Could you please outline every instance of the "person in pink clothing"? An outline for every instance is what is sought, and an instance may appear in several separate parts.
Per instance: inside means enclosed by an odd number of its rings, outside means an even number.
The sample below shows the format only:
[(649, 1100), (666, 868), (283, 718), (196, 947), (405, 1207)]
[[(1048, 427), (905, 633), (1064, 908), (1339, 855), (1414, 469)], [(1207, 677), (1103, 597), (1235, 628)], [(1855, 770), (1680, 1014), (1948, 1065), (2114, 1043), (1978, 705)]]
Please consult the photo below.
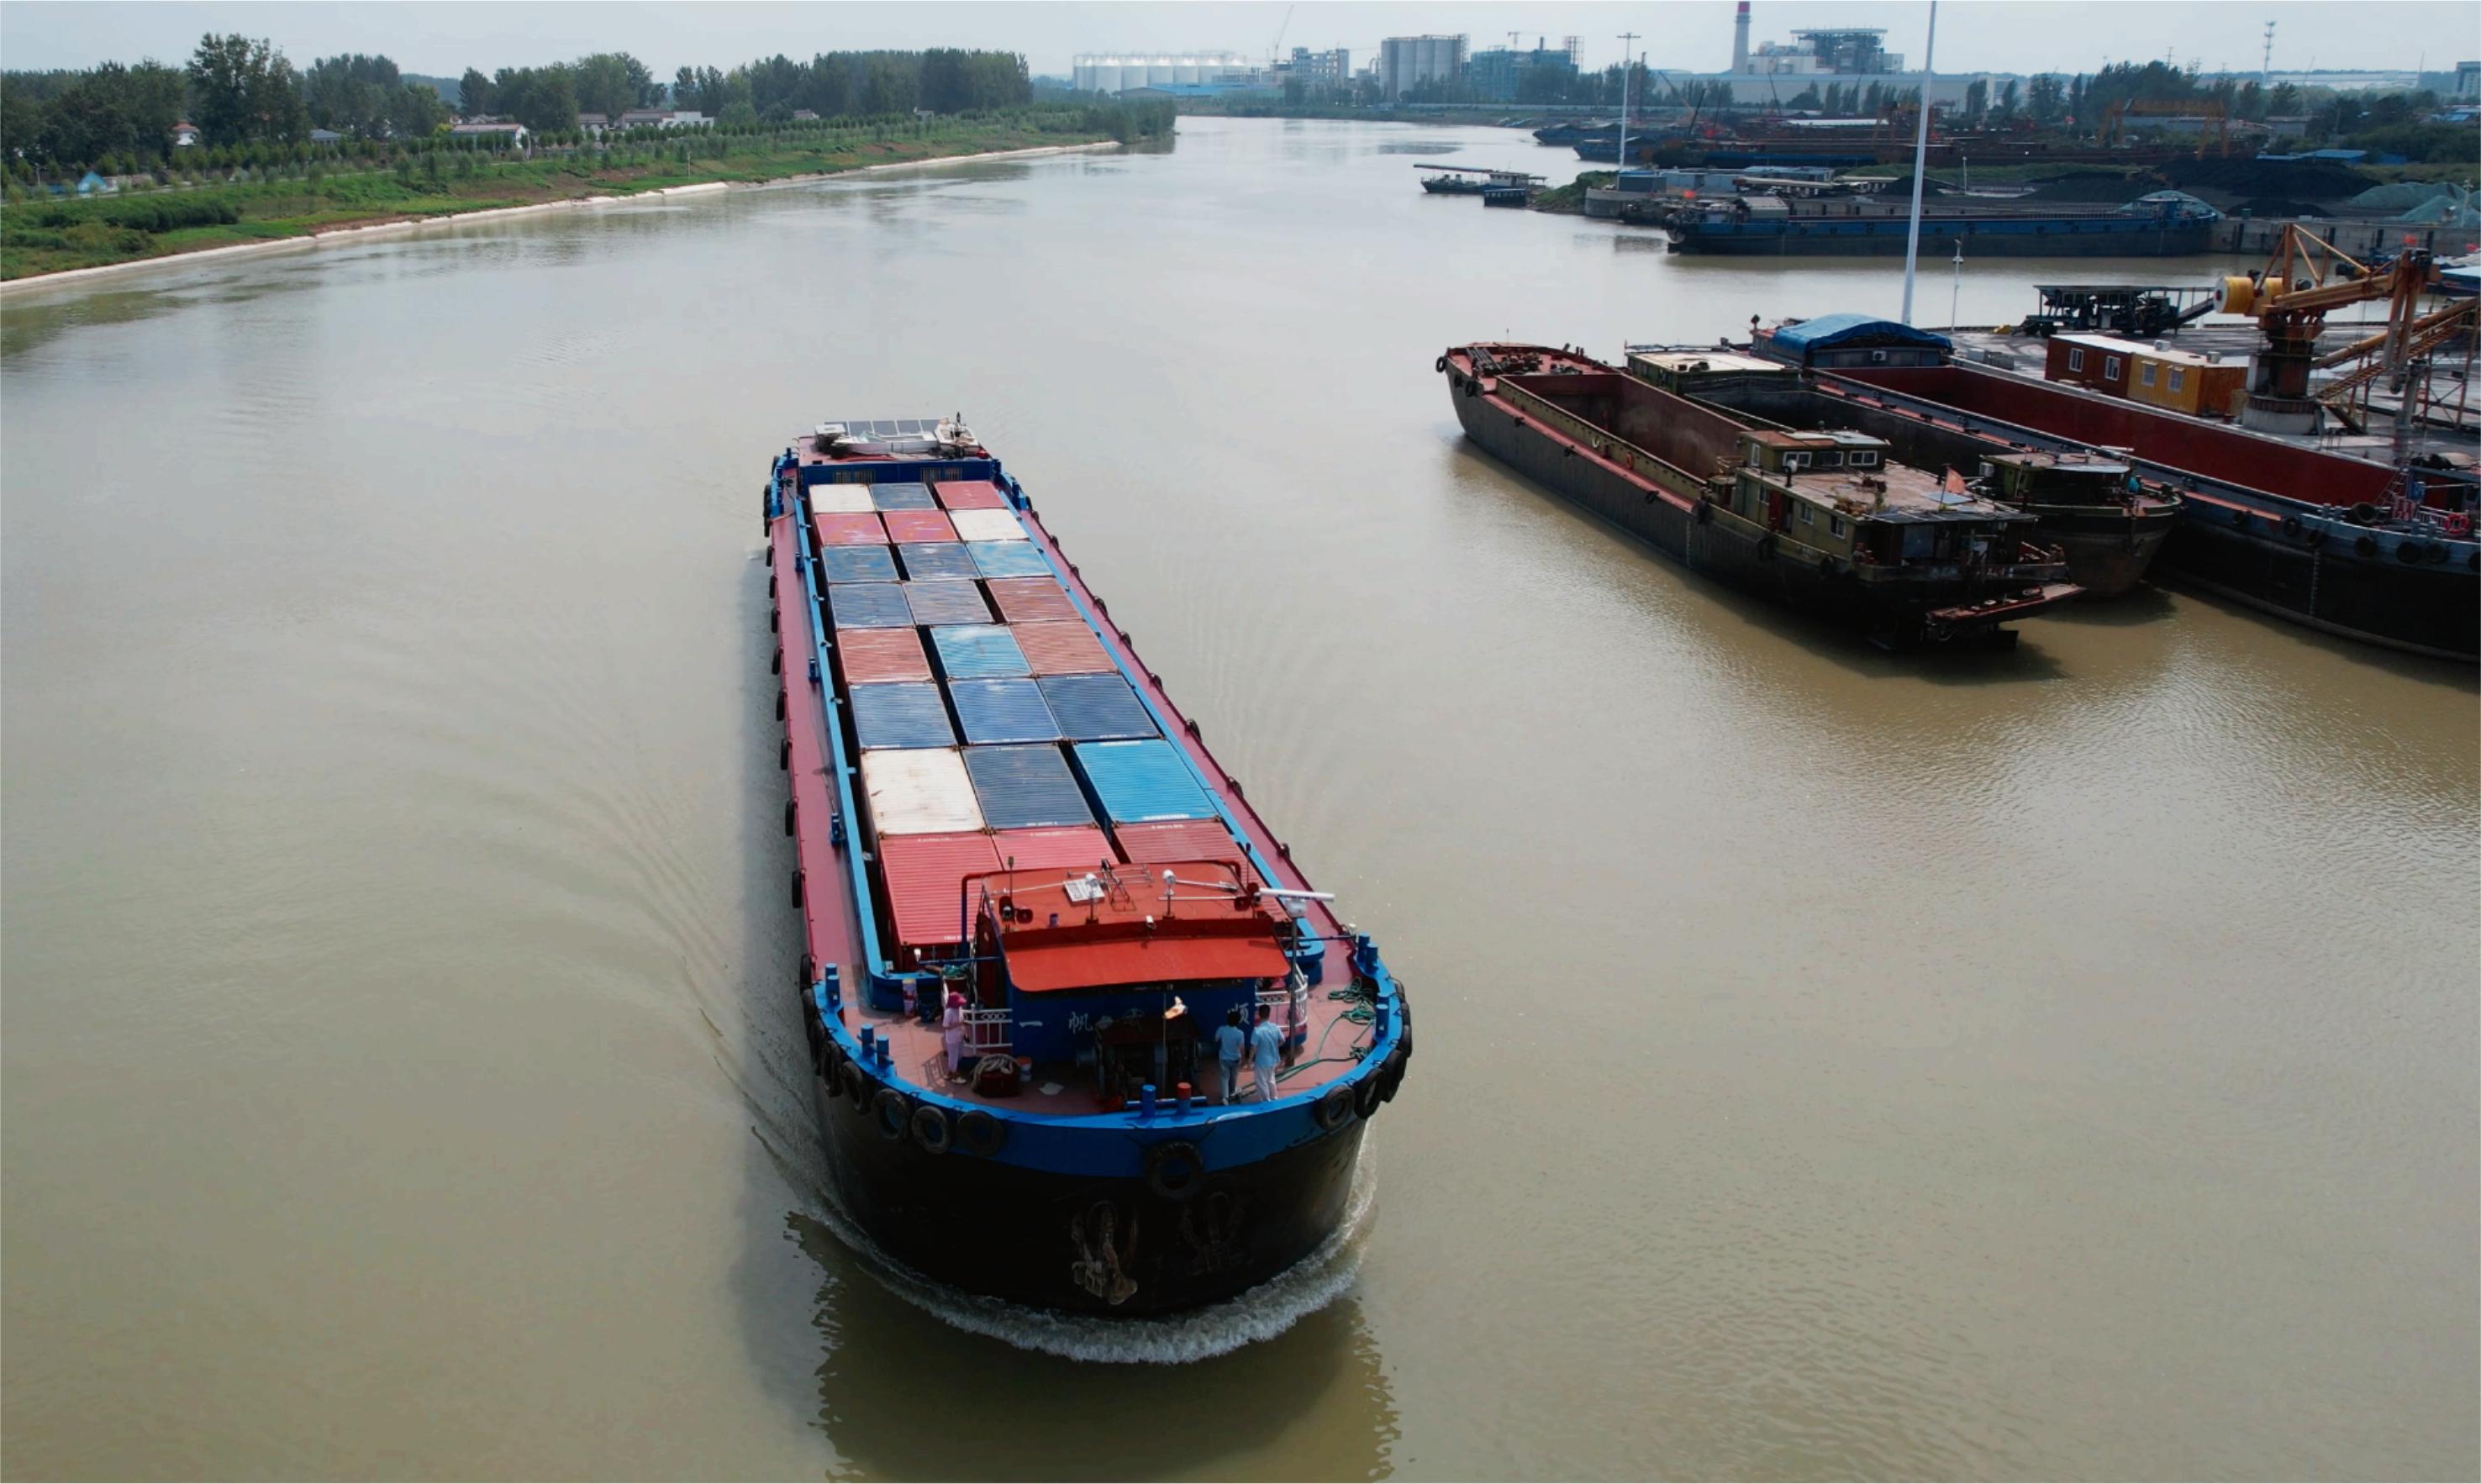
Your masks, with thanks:
[(961, 1065), (963, 1055), (965, 998), (959, 990), (952, 988), (947, 993), (943, 1016), (943, 1037), (948, 1075), (952, 1080), (961, 1080), (963, 1076)]

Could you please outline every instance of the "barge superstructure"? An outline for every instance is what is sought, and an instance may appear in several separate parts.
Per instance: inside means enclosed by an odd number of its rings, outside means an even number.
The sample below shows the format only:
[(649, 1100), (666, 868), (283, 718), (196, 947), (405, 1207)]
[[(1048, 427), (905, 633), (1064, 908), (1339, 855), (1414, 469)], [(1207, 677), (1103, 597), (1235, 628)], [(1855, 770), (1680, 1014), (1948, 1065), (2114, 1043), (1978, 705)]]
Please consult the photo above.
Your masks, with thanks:
[[(827, 423), (775, 458), (763, 491), (789, 833), (798, 860), (791, 887), (805, 944), (795, 992), (833, 1196), (845, 1215), (885, 1259), (959, 1290), (1050, 1311), (1138, 1315), (1182, 1310), (1239, 1295), (1315, 1252), (1340, 1230), (1366, 1126), (1401, 1085), (1412, 1049), (1405, 996), (1372, 944), (1317, 892), (1042, 524), (1025, 488), (954, 419)], [(1250, 1045), (1236, 1090), (1223, 1087), (1218, 1031), (1237, 1023), (1245, 1045), (1262, 1022), (1280, 1061), (1262, 1085)]]
[(1463, 430), (1476, 443), (1572, 501), (1701, 572), (1848, 628), (1887, 646), (2014, 638), (2004, 622), (2042, 612), (2076, 595), (2063, 552), (2037, 539), (2034, 516), (1972, 496), (1958, 480), (1891, 461), (1885, 441), (1847, 430), (1754, 429), (1576, 351), (1530, 345), (1483, 343), (1453, 348), (1437, 359)]

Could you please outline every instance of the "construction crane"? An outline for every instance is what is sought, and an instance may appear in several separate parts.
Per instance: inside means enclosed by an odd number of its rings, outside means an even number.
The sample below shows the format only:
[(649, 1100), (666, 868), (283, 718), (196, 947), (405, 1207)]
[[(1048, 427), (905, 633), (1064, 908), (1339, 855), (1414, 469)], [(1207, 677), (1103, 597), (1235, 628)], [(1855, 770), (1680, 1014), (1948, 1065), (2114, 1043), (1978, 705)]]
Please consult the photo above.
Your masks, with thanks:
[(1297, 6), (1289, 6), (1269, 49), (1268, 64), (1270, 68), (1280, 60), (1282, 41), (1289, 29), (1289, 23)]
[[(2438, 275), (2432, 253), (2408, 248), (2384, 265), (2364, 265), (2296, 223), (2286, 224), (2263, 270), (2225, 280), (2220, 311), (2256, 318), (2266, 342), (2253, 372), (2249, 406), (2271, 424), (2324, 406), (2355, 432), (2365, 431), (2366, 395), (2382, 380), (2397, 397), (2395, 438), (2398, 464), (2408, 451), (2412, 408), (2419, 399), (2414, 378), (2426, 381), (2425, 358), (2460, 336), (2469, 338), (2481, 317), (2481, 299), (2463, 299), (2425, 314), (2420, 303)], [(2388, 303), (2385, 328), (2322, 355), (2314, 349), (2329, 311), (2377, 300)], [(2310, 374), (2358, 360), (2361, 365), (2311, 392)]]

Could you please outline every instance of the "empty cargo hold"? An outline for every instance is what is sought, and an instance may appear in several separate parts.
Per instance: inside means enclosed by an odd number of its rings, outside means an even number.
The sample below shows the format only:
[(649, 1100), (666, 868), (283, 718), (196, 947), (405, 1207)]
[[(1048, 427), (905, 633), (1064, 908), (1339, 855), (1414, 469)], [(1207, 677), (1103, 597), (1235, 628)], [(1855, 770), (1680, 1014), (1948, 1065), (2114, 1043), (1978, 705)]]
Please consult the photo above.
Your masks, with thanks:
[(821, 548), (842, 545), (886, 545), (888, 539), (879, 516), (874, 512), (823, 512), (816, 515), (813, 522)]
[(1010, 510), (987, 509), (953, 509), (948, 513), (957, 538), (967, 542), (1022, 541), (1028, 538), (1024, 526)]
[(943, 748), (954, 746), (955, 738), (938, 685), (924, 682), (851, 685), (849, 693), (857, 737), (863, 748)]
[(964, 626), (933, 628), (930, 635), (943, 670), (949, 678), (1022, 677), (1031, 674), (1026, 659), (1006, 628), (992, 625)]
[(854, 584), (832, 586), (826, 590), (831, 618), (836, 629), (909, 627), (914, 623), (902, 587), (895, 584)]
[(1025, 678), (952, 679), (948, 690), (965, 741), (970, 743), (1055, 742), (1063, 736), (1059, 722), (1056, 721), (1038, 683)]
[(903, 482), (883, 482), (870, 485), (871, 508), (880, 511), (929, 510), (935, 508), (935, 501), (929, 489), (922, 483)]
[(1094, 816), (1058, 746), (1049, 744), (977, 746), (965, 751), (963, 760), (984, 819), (996, 830), (1058, 825), (1091, 825)]
[(1098, 638), (1082, 622), (1015, 623), (1009, 628), (1034, 675), (1046, 675), (1117, 671)]
[(917, 631), (910, 627), (840, 630), (832, 646), (848, 685), (932, 680), (932, 671)]
[(959, 542), (904, 544), (899, 548), (906, 576), (913, 581), (943, 580), (976, 580), (981, 575), (970, 548)]
[(997, 848), (1002, 868), (1018, 871), (1118, 865), (1119, 857), (1109, 837), (1099, 828), (1087, 825), (1040, 827), (1001, 831), (988, 837)]
[(1047, 675), (1035, 682), (1062, 738), (1076, 742), (1143, 739), (1160, 735), (1151, 716), (1128, 683), (1117, 673)]
[(898, 574), (891, 549), (885, 545), (866, 546), (826, 546), (820, 554), (820, 568), (828, 584), (883, 583), (896, 581)]
[(897, 542), (910, 544), (953, 542), (957, 538), (947, 515), (937, 510), (892, 510), (881, 513), (880, 518), (891, 539)]
[(1030, 541), (992, 541), (968, 544), (981, 577), (990, 578), (1051, 576), (1050, 569)]
[(953, 750), (893, 749), (865, 752), (861, 760), (861, 769), (874, 825), (881, 835), (979, 831), (985, 826), (977, 796), (961, 754)]
[(980, 833), (892, 835), (880, 843), (879, 863), (887, 893), (896, 942), (910, 949), (970, 942), (966, 902), (966, 880), (999, 871), (1003, 865), (992, 836)]
[(1005, 578), (993, 580), (988, 584), (992, 599), (1004, 618), (1011, 624), (1050, 621), (1083, 622), (1064, 586), (1051, 578)]
[(952, 581), (926, 581), (905, 585), (904, 591), (915, 623), (921, 625), (988, 625), (993, 615), (977, 584)]
[(1102, 804), (1107, 818), (1115, 824), (1216, 817), (1216, 808), (1170, 742), (1157, 739), (1145, 741), (1081, 742), (1073, 747), (1079, 768)]

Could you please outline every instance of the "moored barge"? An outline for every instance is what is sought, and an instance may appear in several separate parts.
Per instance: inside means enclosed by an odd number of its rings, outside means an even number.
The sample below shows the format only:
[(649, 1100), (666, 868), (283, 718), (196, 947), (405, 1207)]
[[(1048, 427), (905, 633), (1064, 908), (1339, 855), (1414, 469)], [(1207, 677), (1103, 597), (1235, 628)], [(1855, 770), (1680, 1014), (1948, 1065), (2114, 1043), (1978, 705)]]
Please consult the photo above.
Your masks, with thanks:
[(1888, 460), (1885, 441), (1848, 430), (1756, 430), (1576, 351), (1528, 345), (1483, 343), (1453, 348), (1438, 359), (1463, 430), (1476, 443), (1574, 502), (1693, 568), (1894, 647), (2016, 638), (2004, 622), (2042, 612), (2077, 594), (2062, 552), (2034, 538), (2035, 517), (1972, 496), (1956, 481)]
[[(829, 423), (775, 458), (764, 490), (778, 698), (804, 950), (796, 990), (832, 1194), (844, 1215), (883, 1258), (953, 1289), (1045, 1310), (1132, 1315), (1182, 1310), (1240, 1295), (1315, 1252), (1340, 1231), (1366, 1126), (1401, 1084), (1412, 1050), (1405, 996), (1372, 944), (1315, 890), (1043, 526), (1026, 490), (956, 420)], [(1259, 1084), (1253, 1045), (1232, 1098), (1221, 1084), (1217, 1031), (1234, 1021), (1272, 1046), (1278, 1066)]]
[[(1925, 249), (1955, 247), (1969, 256), (2111, 257), (2197, 255), (2208, 252), (2219, 211), (2177, 192), (2160, 191), (2115, 208), (2025, 210), (1996, 207), (1936, 207), (1922, 216), (1919, 240)], [(1911, 239), (1910, 212), (1895, 200), (1805, 199), (1763, 193), (1682, 208), (1665, 220), (1672, 250), (1687, 253), (1740, 255), (1903, 255)]]

